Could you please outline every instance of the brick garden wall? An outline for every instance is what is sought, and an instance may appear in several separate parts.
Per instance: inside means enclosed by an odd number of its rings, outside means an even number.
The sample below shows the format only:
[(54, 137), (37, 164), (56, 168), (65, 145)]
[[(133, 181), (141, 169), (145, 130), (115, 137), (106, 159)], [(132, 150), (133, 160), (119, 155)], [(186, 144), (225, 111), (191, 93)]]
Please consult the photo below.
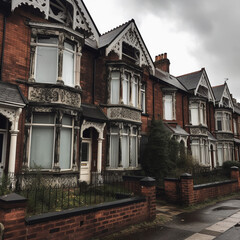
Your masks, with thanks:
[(168, 200), (172, 202), (179, 202), (183, 204), (189, 205), (202, 202), (208, 199), (219, 197), (225, 195), (236, 192), (240, 190), (240, 185), (239, 170), (236, 166), (231, 169), (231, 180), (227, 180), (225, 181), (205, 184), (197, 185), (193, 185), (193, 177), (189, 174), (184, 174), (178, 179), (172, 179), (166, 178), (164, 182), (165, 191), (165, 195)]
[(101, 236), (118, 231), (123, 228), (132, 224), (139, 223), (146, 220), (154, 219), (156, 215), (156, 209), (155, 200), (156, 196), (155, 191), (155, 181), (150, 178), (146, 178), (140, 181), (142, 196), (119, 200), (114, 202), (101, 204), (94, 206), (77, 208), (69, 210), (65, 210), (60, 212), (55, 212), (38, 215), (27, 218), (25, 217), (26, 205), (26, 199), (14, 193), (0, 198), (0, 211), (1, 223), (5, 226), (4, 239), (14, 240), (27, 239), (34, 239), (38, 240), (49, 239), (76, 239), (80, 240), (89, 239), (95, 236)]

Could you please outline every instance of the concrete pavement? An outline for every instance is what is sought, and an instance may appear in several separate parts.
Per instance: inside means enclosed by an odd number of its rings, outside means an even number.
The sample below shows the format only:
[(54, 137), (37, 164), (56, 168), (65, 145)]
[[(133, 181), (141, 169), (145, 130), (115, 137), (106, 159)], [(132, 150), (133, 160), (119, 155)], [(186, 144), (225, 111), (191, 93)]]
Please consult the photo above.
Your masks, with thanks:
[(157, 206), (157, 214), (164, 216), (171, 216), (172, 220), (163, 225), (156, 228), (143, 231), (137, 233), (122, 237), (116, 237), (112, 240), (181, 240), (210, 240), (214, 239), (219, 240), (240, 240), (240, 198), (234, 198), (236, 199), (227, 200), (216, 204), (190, 213), (182, 212), (178, 210), (171, 206)]

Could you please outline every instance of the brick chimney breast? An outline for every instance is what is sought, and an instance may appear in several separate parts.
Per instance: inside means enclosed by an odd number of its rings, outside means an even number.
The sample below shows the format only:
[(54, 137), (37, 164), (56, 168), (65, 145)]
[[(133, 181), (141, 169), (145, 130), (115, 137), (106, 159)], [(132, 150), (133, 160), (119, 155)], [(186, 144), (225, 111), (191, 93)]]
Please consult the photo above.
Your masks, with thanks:
[(159, 54), (159, 55), (155, 57), (155, 61), (154, 63), (156, 68), (160, 69), (161, 70), (169, 73), (170, 62), (168, 58), (167, 57), (167, 53), (162, 53), (164, 54)]

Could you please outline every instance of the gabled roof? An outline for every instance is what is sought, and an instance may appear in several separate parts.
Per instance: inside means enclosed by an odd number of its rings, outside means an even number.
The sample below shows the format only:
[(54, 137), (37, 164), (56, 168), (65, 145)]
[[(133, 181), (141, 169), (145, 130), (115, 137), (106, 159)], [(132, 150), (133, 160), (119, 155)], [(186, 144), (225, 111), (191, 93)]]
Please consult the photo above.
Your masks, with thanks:
[(119, 59), (122, 59), (122, 43), (124, 42), (129, 45), (138, 50), (139, 52), (139, 63), (138, 61), (139, 66), (145, 65), (149, 66), (153, 74), (155, 71), (155, 69), (153, 61), (143, 40), (134, 20), (133, 19), (108, 32), (100, 36), (99, 41), (99, 48), (105, 48), (106, 57), (112, 51), (119, 55)]
[(113, 40), (128, 26), (128, 24), (132, 22), (134, 20), (131, 20), (127, 22), (107, 32), (101, 35), (99, 39), (99, 48), (101, 48), (107, 46), (112, 43)]
[[(198, 95), (202, 97), (206, 98), (214, 103), (215, 103), (215, 99), (212, 87), (208, 78), (205, 68), (203, 68), (199, 71), (198, 71), (187, 74), (177, 77), (181, 83), (182, 83), (185, 88), (196, 96)], [(203, 89), (207, 89), (208, 91), (203, 90)]]
[(16, 107), (23, 107), (26, 105), (27, 101), (23, 95), (20, 89), (17, 85), (9, 83), (1, 82), (0, 83), (0, 104), (4, 105), (8, 105)]
[(81, 106), (83, 110), (83, 116), (85, 119), (98, 121), (99, 122), (106, 122), (108, 119), (104, 113), (98, 106), (91, 104), (82, 103)]
[[(213, 87), (214, 93), (216, 98), (217, 104), (218, 102), (219, 107), (228, 107), (233, 109), (234, 107), (234, 105), (231, 94), (230, 93), (227, 83), (226, 82), (222, 85)], [(229, 106), (225, 106), (224, 103), (223, 98), (225, 98), (229, 100)]]
[(173, 134), (173, 135), (188, 136), (189, 136), (189, 133), (188, 133), (182, 128), (178, 125), (175, 126), (177, 127), (170, 126), (169, 124), (165, 123), (165, 124), (170, 130)]
[(225, 88), (224, 83), (223, 85), (215, 86), (212, 87), (216, 100), (216, 102), (219, 102), (221, 100), (223, 93), (223, 92)]
[(187, 90), (192, 90), (196, 89), (203, 73), (203, 69), (202, 69), (199, 71), (190, 73), (180, 76), (177, 77), (178, 79)]
[(161, 70), (157, 68), (155, 70), (155, 77), (166, 83), (183, 91), (187, 92), (186, 88), (181, 84), (177, 78), (173, 76), (168, 73)]

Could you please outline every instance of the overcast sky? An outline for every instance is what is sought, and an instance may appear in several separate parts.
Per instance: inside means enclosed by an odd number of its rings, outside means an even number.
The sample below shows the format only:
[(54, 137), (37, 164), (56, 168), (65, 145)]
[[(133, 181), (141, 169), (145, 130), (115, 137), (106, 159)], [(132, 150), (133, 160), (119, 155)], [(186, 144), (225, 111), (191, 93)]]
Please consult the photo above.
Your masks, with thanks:
[(83, 0), (90, 13), (98, 29), (101, 34), (110, 30), (133, 18), (134, 19), (154, 62), (156, 55), (166, 52), (171, 63), (170, 68), (170, 74), (177, 76), (199, 70), (204, 66), (212, 86), (223, 84), (226, 78), (231, 94), (240, 101), (240, 0), (138, 0)]

